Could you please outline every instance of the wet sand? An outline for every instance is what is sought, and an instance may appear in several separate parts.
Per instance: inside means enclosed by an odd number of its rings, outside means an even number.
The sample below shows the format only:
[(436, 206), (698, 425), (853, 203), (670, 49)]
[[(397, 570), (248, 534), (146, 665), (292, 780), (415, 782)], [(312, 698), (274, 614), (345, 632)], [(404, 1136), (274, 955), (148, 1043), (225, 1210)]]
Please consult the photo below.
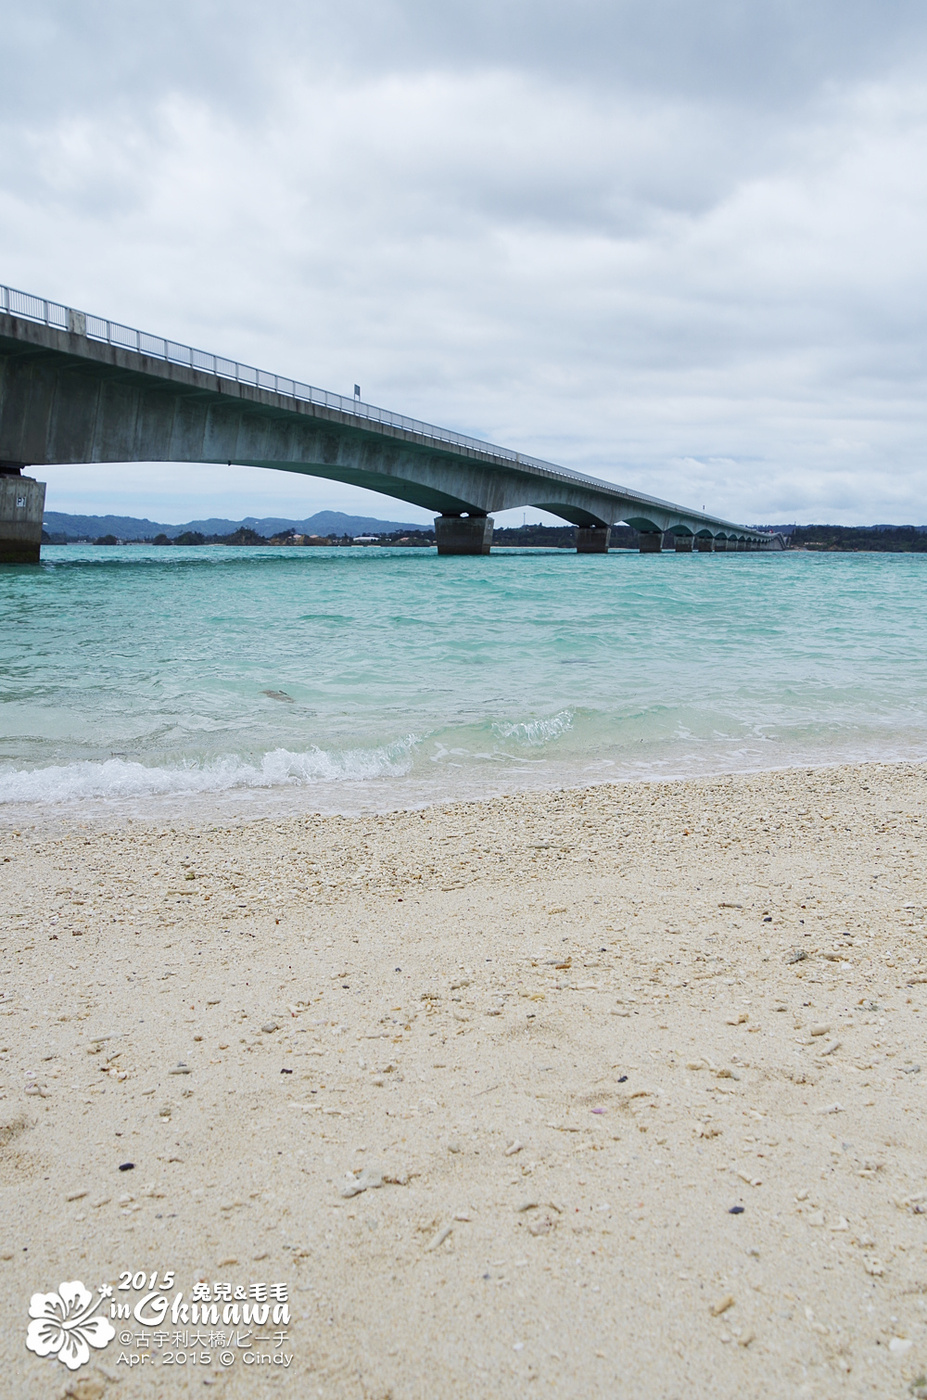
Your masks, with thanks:
[[(609, 786), (353, 819), (312, 816), (229, 825), (66, 822), (2, 830), (0, 1010), (0, 1268), (3, 1284), (2, 1369), (16, 1397), (292, 1396), (366, 1400), (541, 1395), (564, 1397), (906, 1396), (927, 1367), (927, 1212), (924, 1048), (927, 770), (913, 765), (872, 765), (671, 783)], [(165, 1322), (113, 1321), (115, 1336), (76, 1371), (25, 1348), (30, 1296), (73, 1280), (114, 1288), (101, 1310), (157, 1292), (172, 1269)], [(285, 1324), (223, 1325), (224, 1307), (261, 1301), (289, 1308)], [(192, 1323), (194, 1287), (219, 1320)]]

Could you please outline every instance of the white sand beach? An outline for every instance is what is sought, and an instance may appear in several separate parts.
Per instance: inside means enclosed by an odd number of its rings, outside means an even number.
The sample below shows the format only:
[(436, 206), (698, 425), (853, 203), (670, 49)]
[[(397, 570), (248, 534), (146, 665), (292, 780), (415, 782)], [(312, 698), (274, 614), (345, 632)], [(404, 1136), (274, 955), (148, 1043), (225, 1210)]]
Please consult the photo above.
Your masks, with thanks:
[[(0, 1147), (3, 1392), (19, 1399), (282, 1395), (347, 1400), (538, 1396), (583, 1397), (908, 1396), (927, 1367), (926, 1051), (924, 1047), (927, 770), (913, 765), (874, 765), (659, 784), (615, 785), (350, 819), (307, 816), (234, 825), (58, 822), (3, 830)], [(76, 1371), (25, 1348), (30, 1296), (78, 1279), (109, 1307), (157, 1293), (173, 1270), (163, 1326), (116, 1318), (113, 1338)], [(222, 1326), (223, 1309), (236, 1290), (251, 1302), (287, 1298), (286, 1326)], [(218, 1307), (216, 1324), (192, 1323), (193, 1291)]]

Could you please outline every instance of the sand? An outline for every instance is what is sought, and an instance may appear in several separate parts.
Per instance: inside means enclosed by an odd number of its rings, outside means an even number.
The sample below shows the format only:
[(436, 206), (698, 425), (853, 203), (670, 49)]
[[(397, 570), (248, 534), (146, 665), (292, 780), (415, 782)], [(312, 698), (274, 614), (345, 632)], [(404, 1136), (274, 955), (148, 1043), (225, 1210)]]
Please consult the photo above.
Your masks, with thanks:
[[(0, 1157), (3, 1393), (18, 1397), (322, 1396), (364, 1399), (544, 1395), (561, 1397), (908, 1396), (927, 1367), (927, 1243), (924, 862), (927, 769), (871, 765), (685, 782), (600, 787), (352, 819), (310, 816), (227, 825), (62, 822), (3, 830)], [(101, 1309), (156, 1293), (170, 1270), (165, 1323), (115, 1319), (115, 1336), (76, 1371), (25, 1348), (30, 1297), (71, 1281), (114, 1288)], [(290, 1311), (255, 1327), (222, 1323), (227, 1298), (240, 1309), (251, 1291)], [(219, 1319), (192, 1325), (194, 1288)]]

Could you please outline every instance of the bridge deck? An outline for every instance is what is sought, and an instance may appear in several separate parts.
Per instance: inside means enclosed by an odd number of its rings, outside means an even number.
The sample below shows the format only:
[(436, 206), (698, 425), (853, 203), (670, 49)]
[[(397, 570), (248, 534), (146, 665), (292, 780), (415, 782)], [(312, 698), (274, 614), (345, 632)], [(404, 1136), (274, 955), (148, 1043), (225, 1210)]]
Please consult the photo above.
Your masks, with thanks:
[(5, 287), (0, 287), (0, 462), (39, 466), (55, 463), (158, 461), (226, 462), (308, 474), (348, 482), (454, 517), (487, 517), (492, 511), (532, 505), (583, 527), (600, 528), (622, 521), (645, 533), (750, 542), (753, 546), (782, 547), (780, 538), (371, 405), (204, 352)]

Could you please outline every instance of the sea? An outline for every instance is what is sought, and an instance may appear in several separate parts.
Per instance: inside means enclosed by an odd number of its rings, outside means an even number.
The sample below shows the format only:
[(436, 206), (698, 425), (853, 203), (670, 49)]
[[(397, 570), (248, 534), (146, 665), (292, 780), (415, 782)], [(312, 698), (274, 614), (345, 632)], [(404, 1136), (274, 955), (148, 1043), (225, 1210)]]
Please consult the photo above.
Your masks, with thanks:
[(368, 547), (258, 548), (44, 546), (40, 566), (0, 568), (0, 820), (127, 814), (163, 819), (240, 818), (307, 811), (354, 813), (478, 798), (513, 791), (879, 760), (927, 758), (927, 555), (846, 553), (578, 555), (572, 551), (497, 549), (488, 557), (438, 557), (433, 549)]

